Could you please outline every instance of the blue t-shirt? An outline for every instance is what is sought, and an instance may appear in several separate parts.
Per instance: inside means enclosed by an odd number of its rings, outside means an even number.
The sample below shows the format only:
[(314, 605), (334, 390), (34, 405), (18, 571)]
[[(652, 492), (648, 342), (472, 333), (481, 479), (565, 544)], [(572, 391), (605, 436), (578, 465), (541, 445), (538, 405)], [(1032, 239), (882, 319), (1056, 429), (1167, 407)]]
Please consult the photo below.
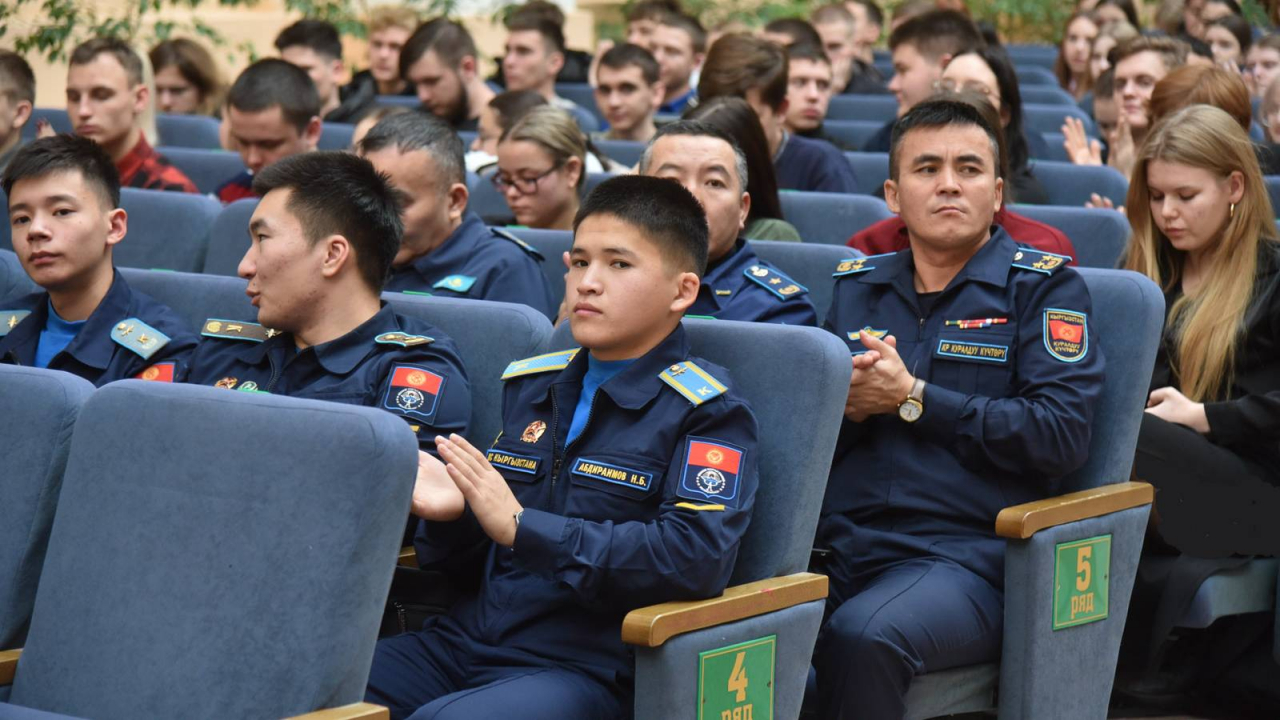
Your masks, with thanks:
[(588, 368), (583, 379), (583, 388), (574, 412), (567, 438), (566, 444), (572, 443), (584, 429), (590, 414), (590, 410), (594, 396), (599, 387), (622, 371), (632, 363), (634, 359), (611, 361), (601, 361), (588, 355)]
[(65, 321), (58, 315), (49, 300), (48, 316), (45, 327), (39, 338), (35, 359), (35, 366), (42, 368), (47, 368), (52, 359), (73, 341), (87, 320), (72, 322)]

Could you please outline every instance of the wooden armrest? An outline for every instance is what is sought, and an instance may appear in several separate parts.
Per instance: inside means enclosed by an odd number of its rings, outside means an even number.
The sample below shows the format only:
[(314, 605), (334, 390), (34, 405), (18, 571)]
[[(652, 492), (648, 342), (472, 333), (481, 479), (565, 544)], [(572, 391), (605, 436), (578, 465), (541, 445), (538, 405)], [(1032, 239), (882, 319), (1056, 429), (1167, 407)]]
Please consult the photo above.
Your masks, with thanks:
[(657, 647), (673, 636), (764, 614), (826, 597), (828, 593), (828, 577), (808, 572), (758, 581), (728, 588), (721, 596), (705, 600), (669, 602), (637, 609), (627, 614), (623, 622), (622, 639), (625, 643), (646, 647)]
[(405, 546), (400, 550), (398, 557), (398, 566), (417, 568), (418, 566), (415, 548), (412, 546)]
[(289, 720), (389, 720), (390, 716), (387, 708), (373, 704), (361, 702), (312, 712), (290, 718)]
[(19, 649), (0, 651), (0, 686), (12, 685), (14, 679), (19, 658), (22, 652), (21, 647)]
[(1114, 484), (1005, 508), (999, 514), (996, 520), (996, 532), (998, 536), (1013, 539), (1027, 539), (1040, 530), (1080, 520), (1099, 516), (1152, 503), (1154, 494), (1153, 488), (1149, 483), (1132, 481)]

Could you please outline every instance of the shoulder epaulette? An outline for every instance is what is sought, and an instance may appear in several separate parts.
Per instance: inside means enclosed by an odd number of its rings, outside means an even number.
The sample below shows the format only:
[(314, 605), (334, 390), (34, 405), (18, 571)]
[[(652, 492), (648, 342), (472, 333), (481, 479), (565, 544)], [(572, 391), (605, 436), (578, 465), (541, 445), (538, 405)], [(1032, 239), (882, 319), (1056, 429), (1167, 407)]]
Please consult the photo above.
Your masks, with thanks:
[(521, 239), (501, 228), (491, 228), (493, 233), (501, 237), (514, 243), (526, 252), (535, 258), (540, 261), (544, 261), (545, 259), (541, 252), (527, 242)]
[(31, 314), (29, 310), (4, 310), (0, 312), (0, 337), (5, 336), (27, 317)]
[(278, 331), (266, 328), (258, 323), (220, 319), (208, 319), (204, 325), (202, 331), (202, 336), (257, 342), (262, 342), (278, 334)]
[(500, 379), (507, 380), (511, 378), (551, 371), (563, 370), (573, 359), (581, 348), (576, 348), (571, 350), (545, 354), (513, 362), (508, 366)]
[(660, 378), (696, 406), (727, 392), (727, 387), (691, 361), (685, 361), (668, 367), (660, 373)]
[(840, 261), (833, 273), (833, 277), (840, 277), (867, 271), (875, 269), (876, 265), (872, 260), (891, 256), (897, 253), (886, 253), (881, 254), (856, 258), (851, 258)]
[(797, 283), (788, 276), (778, 270), (757, 264), (751, 266), (744, 270), (744, 275), (749, 279), (770, 292), (782, 300), (801, 295), (808, 292), (807, 288)]
[(1073, 258), (1063, 255), (1027, 248), (1019, 248), (1013, 259), (1012, 266), (1051, 275), (1060, 268), (1066, 266)]
[(401, 332), (387, 332), (379, 335), (375, 337), (375, 343), (384, 344), (393, 344), (405, 347), (411, 347), (419, 345), (428, 344), (434, 342), (434, 338), (427, 336), (414, 335)]
[(120, 345), (136, 353), (144, 359), (149, 359), (152, 355), (170, 342), (170, 337), (136, 318), (128, 318), (117, 324), (111, 332), (111, 338)]
[(465, 293), (473, 286), (476, 281), (475, 277), (457, 274), (443, 278), (432, 285), (432, 289), (444, 289), (459, 293)]

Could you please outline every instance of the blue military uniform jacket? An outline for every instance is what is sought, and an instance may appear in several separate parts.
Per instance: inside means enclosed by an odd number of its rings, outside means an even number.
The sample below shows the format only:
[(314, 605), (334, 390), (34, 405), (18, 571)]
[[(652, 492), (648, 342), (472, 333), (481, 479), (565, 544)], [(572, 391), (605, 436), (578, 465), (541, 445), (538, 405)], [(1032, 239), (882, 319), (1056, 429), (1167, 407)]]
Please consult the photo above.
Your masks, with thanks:
[(457, 297), (526, 304), (553, 319), (558, 305), (542, 272), (541, 264), (544, 260), (540, 253), (526, 243), (502, 231), (489, 228), (475, 213), (467, 212), (461, 224), (440, 247), (404, 267), (395, 269), (383, 290), (399, 292), (409, 291), (434, 294), (444, 297)]
[(684, 329), (679, 327), (659, 345), (599, 387), (582, 433), (566, 448), (565, 442), (588, 363), (586, 351), (555, 353), (513, 363), (505, 374), (503, 430), (487, 453), (490, 463), (504, 476), (525, 510), (511, 549), (496, 546), (481, 531), (470, 512), (454, 523), (421, 523), (415, 544), (422, 566), (452, 573), (455, 583), (483, 572), (479, 592), (461, 601), (450, 614), (436, 619), (438, 630), (465, 635), (475, 648), (472, 663), (495, 666), (569, 666), (627, 694), (634, 662), (620, 638), (621, 619), (632, 609), (665, 601), (711, 597), (723, 591), (731, 575), (742, 535), (749, 524), (757, 482), (757, 427), (751, 410), (734, 390), (726, 370), (690, 356)]
[(179, 374), (180, 381), (243, 391), (270, 392), (294, 397), (380, 408), (404, 417), (417, 434), (423, 448), (434, 452), (434, 435), (445, 433), (465, 434), (470, 420), (471, 400), (468, 378), (453, 342), (428, 323), (396, 314), (385, 303), (378, 313), (357, 328), (337, 339), (298, 351), (292, 335), (269, 330), (256, 323), (211, 319), (202, 327), (203, 340)]
[(870, 574), (897, 560), (929, 556), (950, 558), (999, 588), (1003, 586), (1004, 543), (993, 534), (996, 515), (1004, 507), (1051, 496), (1058, 491), (1058, 479), (1080, 466), (1087, 458), (1091, 420), (1103, 386), (1104, 356), (1089, 332), (1091, 300), (1083, 278), (1066, 266), (1069, 258), (1018, 246), (1002, 229), (994, 228), (992, 236), (924, 313), (914, 287), (911, 250), (847, 261), (837, 267), (835, 294), (825, 325), (847, 343), (853, 355), (865, 351), (857, 331), (896, 336), (898, 352), (913, 375), (926, 381), (921, 419), (910, 425), (894, 415), (875, 415), (861, 423), (843, 421), (822, 514), (846, 513), (859, 529), (855, 538), (819, 538), (819, 546), (829, 544)]
[(752, 249), (749, 242), (739, 239), (730, 253), (708, 269), (703, 278), (697, 298), (685, 314), (713, 317), (718, 319), (815, 326), (817, 322), (815, 309), (808, 296), (808, 289), (796, 282), (772, 265), (760, 259)]
[[(73, 373), (99, 386), (117, 380), (141, 376), (151, 379), (171, 379), (174, 364), (183, 360), (197, 344), (198, 339), (174, 311), (149, 296), (133, 290), (117, 271), (108, 292), (71, 342), (49, 362), (48, 368)], [(0, 362), (33, 366), (40, 337), (48, 319), (49, 295), (45, 291), (0, 300)]]

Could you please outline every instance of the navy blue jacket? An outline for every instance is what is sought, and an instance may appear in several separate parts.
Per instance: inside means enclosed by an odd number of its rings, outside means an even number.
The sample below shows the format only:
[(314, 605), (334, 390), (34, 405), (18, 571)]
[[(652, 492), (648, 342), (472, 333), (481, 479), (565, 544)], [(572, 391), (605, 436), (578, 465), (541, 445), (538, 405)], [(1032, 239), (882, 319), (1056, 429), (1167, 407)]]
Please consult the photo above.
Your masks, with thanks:
[(779, 189), (853, 194), (857, 192), (857, 181), (851, 165), (840, 150), (830, 143), (788, 133), (774, 161)]
[(490, 463), (504, 476), (525, 510), (511, 550), (490, 542), (469, 512), (456, 523), (421, 523), (415, 543), (422, 566), (453, 573), (455, 582), (482, 570), (480, 589), (438, 620), (444, 630), (464, 633), (476, 646), (471, 662), (570, 667), (629, 693), (634, 661), (620, 638), (621, 621), (629, 610), (666, 601), (712, 597), (722, 592), (731, 576), (741, 538), (749, 523), (757, 484), (757, 427), (752, 411), (734, 390), (726, 371), (705, 361), (691, 359), (684, 329), (679, 327), (661, 343), (599, 388), (582, 433), (566, 449), (565, 442), (588, 363), (586, 351), (567, 351), (513, 363), (505, 375), (503, 431), (488, 452)]
[[(921, 419), (910, 425), (894, 415), (875, 415), (860, 424), (844, 420), (824, 501), (823, 514), (845, 513), (857, 524), (859, 536), (842, 546), (869, 573), (901, 559), (929, 556), (946, 557), (977, 573), (997, 588), (1003, 587), (1004, 542), (994, 535), (995, 518), (1002, 508), (1051, 496), (1058, 491), (1058, 480), (1086, 461), (1094, 409), (1103, 389), (1104, 358), (1087, 330), (1092, 303), (1084, 281), (1060, 256), (1017, 246), (1004, 231), (993, 227), (993, 235), (936, 299), (930, 312), (923, 314), (914, 286), (911, 250), (840, 263), (832, 306), (824, 326), (847, 343), (853, 355), (865, 351), (856, 333), (862, 329), (896, 336), (898, 352), (913, 375), (926, 381)], [(985, 327), (958, 327), (954, 321), (1005, 319)]]
[(544, 260), (540, 253), (526, 243), (504, 232), (487, 227), (477, 215), (468, 211), (461, 224), (442, 245), (405, 266), (395, 270), (383, 290), (398, 292), (436, 293), (444, 297), (457, 297), (525, 304), (553, 319), (558, 307), (542, 271), (541, 264)]
[(210, 319), (203, 328), (204, 339), (179, 373), (180, 381), (237, 390), (267, 392), (296, 397), (380, 408), (404, 417), (417, 434), (422, 448), (434, 452), (434, 435), (454, 432), (465, 435), (470, 421), (471, 403), (469, 381), (453, 341), (419, 319), (398, 315), (385, 303), (378, 313), (357, 328), (337, 339), (298, 351), (292, 334), (270, 331), (255, 323)]
[(808, 296), (808, 290), (770, 264), (760, 259), (754, 252), (749, 242), (739, 239), (729, 254), (707, 269), (694, 304), (686, 311), (687, 315), (714, 317), (718, 319), (813, 326), (817, 324), (815, 309)]
[[(172, 379), (175, 364), (185, 360), (199, 340), (174, 311), (149, 296), (132, 290), (120, 274), (116, 271), (110, 289), (71, 342), (49, 362), (48, 368), (73, 373), (99, 386), (117, 380), (143, 375), (148, 379)], [(47, 323), (49, 304), (49, 293), (39, 292), (0, 300), (0, 362), (29, 366), (34, 364), (40, 336)]]

